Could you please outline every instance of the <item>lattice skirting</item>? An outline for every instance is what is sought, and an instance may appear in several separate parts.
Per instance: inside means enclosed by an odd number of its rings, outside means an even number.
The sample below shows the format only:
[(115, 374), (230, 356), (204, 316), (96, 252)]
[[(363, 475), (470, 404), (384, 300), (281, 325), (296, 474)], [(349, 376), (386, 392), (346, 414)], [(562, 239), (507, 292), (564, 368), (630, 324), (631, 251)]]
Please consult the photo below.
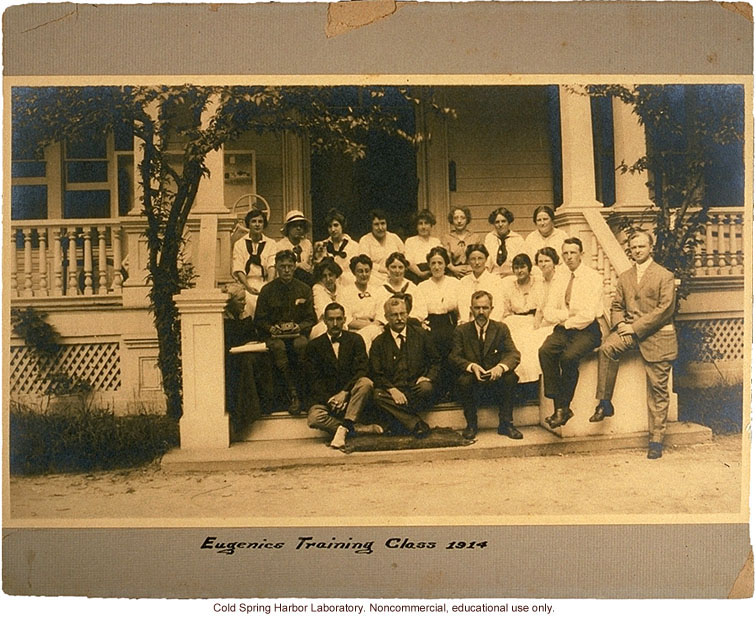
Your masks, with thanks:
[(744, 357), (744, 349), (745, 339), (743, 318), (730, 318), (726, 319), (709, 319), (685, 321), (678, 322), (679, 335), (681, 346), (685, 346), (686, 338), (703, 339), (707, 344), (692, 344), (695, 351), (687, 360), (698, 362), (727, 361), (742, 361)]
[(62, 372), (86, 381), (92, 385), (95, 391), (118, 391), (121, 385), (120, 346), (118, 342), (88, 343), (64, 345), (51, 363), (41, 367), (26, 346), (10, 346), (10, 392), (16, 394), (44, 395), (50, 381), (45, 376), (57, 372)]

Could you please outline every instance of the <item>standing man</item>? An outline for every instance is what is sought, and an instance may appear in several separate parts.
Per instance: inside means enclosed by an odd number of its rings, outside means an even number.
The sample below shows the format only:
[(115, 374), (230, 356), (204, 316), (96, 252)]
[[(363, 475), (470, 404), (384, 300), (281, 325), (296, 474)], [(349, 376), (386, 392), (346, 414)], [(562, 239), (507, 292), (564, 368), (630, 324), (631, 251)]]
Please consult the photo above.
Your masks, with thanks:
[(542, 370), (545, 397), (554, 400), (555, 413), (545, 419), (552, 428), (563, 426), (574, 414), (570, 407), (579, 376), (579, 361), (601, 343), (601, 333), (597, 318), (603, 314), (603, 279), (599, 273), (582, 263), (583, 247), (580, 239), (573, 237), (565, 240), (562, 246), (562, 258), (568, 269), (568, 275), (554, 280), (543, 310), (544, 317), (547, 321), (557, 324), (539, 350), (539, 360)]
[(374, 400), (379, 409), (391, 416), (416, 438), (425, 438), (431, 429), (417, 414), (430, 406), (433, 397), (434, 385), (439, 373), (440, 358), (427, 333), (420, 327), (408, 325), (408, 313), (406, 301), (400, 297), (390, 297), (384, 304), (385, 318), (389, 326), (372, 343), (369, 360), (370, 373), (375, 385)]
[(498, 405), (499, 411), (498, 434), (514, 439), (522, 439), (522, 433), (513, 426), (513, 392), (518, 380), (514, 370), (519, 363), (520, 355), (513, 342), (508, 327), (504, 324), (490, 319), (493, 303), (492, 294), (482, 289), (472, 294), (470, 311), (474, 320), (459, 326), (454, 330), (452, 350), (449, 359), (460, 373), (457, 383), (459, 396), (462, 403), (467, 425), (462, 434), (467, 439), (474, 439), (477, 433), (477, 409), (483, 401)]
[(362, 337), (345, 329), (345, 314), (344, 307), (333, 301), (324, 308), (324, 316), (327, 332), (309, 342), (306, 350), (308, 374), (310, 387), (310, 406), (308, 414), (308, 424), (311, 428), (324, 430), (334, 436), (329, 445), (334, 448), (345, 447), (347, 435), (356, 432), (370, 432), (381, 433), (383, 428), (378, 425), (365, 425), (357, 424), (360, 415), (373, 390), (373, 382), (367, 377), (368, 359)]
[(283, 376), (289, 397), (289, 413), (296, 416), (301, 413), (300, 397), (304, 384), (295, 379), (291, 365), (296, 364), (300, 369), (304, 367), (305, 353), (309, 332), (317, 321), (314, 310), (312, 290), (306, 284), (294, 278), (297, 261), (294, 253), (290, 249), (276, 252), (275, 258), (276, 278), (263, 286), (259, 294), (254, 321), (273, 357), (274, 364)]
[(674, 275), (651, 259), (652, 237), (646, 231), (636, 231), (629, 237), (629, 248), (635, 265), (620, 275), (611, 308), (612, 331), (600, 347), (597, 390), (598, 404), (590, 422), (598, 422), (615, 414), (611, 400), (617, 375), (620, 357), (626, 350), (639, 348), (644, 364), (646, 374), (649, 433), (648, 458), (657, 459), (662, 456), (662, 443), (665, 431), (669, 405), (669, 378), (671, 370), (671, 361), (677, 357), (677, 342), (673, 321), (676, 299)]

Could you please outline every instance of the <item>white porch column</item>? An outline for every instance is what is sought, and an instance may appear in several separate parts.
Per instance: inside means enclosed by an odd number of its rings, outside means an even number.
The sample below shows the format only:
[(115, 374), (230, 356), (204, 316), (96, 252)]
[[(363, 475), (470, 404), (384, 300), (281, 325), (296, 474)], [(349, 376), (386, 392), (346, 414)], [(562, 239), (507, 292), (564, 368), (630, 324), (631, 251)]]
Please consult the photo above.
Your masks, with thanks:
[[(633, 107), (613, 96), (612, 102), (615, 168), (621, 164), (632, 165), (646, 154), (646, 141), (645, 128), (640, 124), (638, 116), (633, 113)], [(615, 173), (615, 190), (616, 194), (615, 207), (640, 206), (651, 206), (647, 184), (648, 180), (647, 170), (637, 173), (621, 173), (618, 169)]]
[(559, 86), (562, 151), (563, 183), (563, 202), (560, 209), (582, 209), (603, 206), (596, 198), (594, 163), (594, 156), (590, 101), (589, 97), (581, 93), (582, 86)]
[(301, 210), (307, 218), (311, 219), (312, 213), (309, 186), (309, 147), (303, 138), (291, 132), (286, 132), (282, 137), (283, 204), (284, 208), (283, 217), (291, 210)]
[[(229, 212), (229, 208), (224, 203), (224, 152), (222, 147), (206, 154), (204, 162), (210, 173), (201, 179), (192, 209), (193, 214), (215, 213), (220, 214), (225, 214)], [(218, 97), (214, 96), (208, 103), (201, 117), (201, 125), (203, 129), (208, 127), (211, 120), (217, 112), (219, 105)]]
[(449, 226), (447, 215), (450, 208), (448, 147), (446, 119), (438, 116), (420, 107), (416, 114), (416, 122), (426, 135), (426, 139), (420, 143), (417, 156), (418, 190), (418, 211), (426, 207), (435, 215), (437, 222), (434, 235), (439, 236), (449, 231)]
[(199, 236), (199, 252), (202, 257), (197, 264), (197, 287), (184, 290), (175, 297), (181, 320), (182, 370), (183, 392), (183, 414), (179, 424), (181, 449), (188, 450), (227, 448), (230, 442), (229, 419), (225, 409), (225, 375), (224, 358), (223, 313), (227, 296), (215, 287), (216, 245), (218, 223), (216, 215), (206, 214), (201, 216)]

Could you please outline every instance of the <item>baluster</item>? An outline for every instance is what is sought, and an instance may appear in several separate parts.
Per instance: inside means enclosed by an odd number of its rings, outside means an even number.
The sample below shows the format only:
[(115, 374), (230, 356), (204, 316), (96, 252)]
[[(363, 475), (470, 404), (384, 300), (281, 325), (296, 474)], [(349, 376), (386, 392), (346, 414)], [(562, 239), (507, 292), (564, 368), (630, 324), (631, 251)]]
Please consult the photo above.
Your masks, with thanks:
[(92, 281), (93, 267), (92, 250), (91, 231), (91, 227), (84, 227), (82, 230), (84, 241), (83, 251), (84, 285), (84, 295), (93, 295)]
[(704, 262), (703, 252), (704, 252), (703, 246), (701, 242), (701, 234), (696, 232), (696, 243), (694, 257), (694, 266), (695, 276), (704, 276), (704, 270), (703, 266)]
[(24, 287), (22, 295), (25, 297), (33, 297), (32, 269), (33, 271), (32, 265), (33, 256), (32, 249), (32, 229), (28, 227), (23, 227), (24, 249)]
[(77, 236), (75, 227), (67, 228), (68, 244), (68, 253), (67, 257), (68, 263), (68, 271), (66, 295), (69, 296), (74, 296), (78, 294), (78, 270), (76, 244), (76, 236)]
[(63, 260), (61, 246), (61, 228), (52, 228), (53, 258), (53, 296), (63, 296), (62, 264)]
[(744, 242), (743, 215), (739, 213), (736, 217), (737, 232), (740, 239), (737, 243), (737, 254), (736, 258), (737, 262), (736, 274), (743, 275), (744, 271)]
[(712, 230), (712, 225), (710, 221), (707, 221), (705, 228), (705, 237), (706, 259), (706, 274), (710, 275), (715, 273), (714, 262), (714, 244)]
[(732, 213), (727, 215), (728, 231), (729, 235), (728, 262), (729, 264), (728, 273), (732, 275), (737, 273), (737, 242), (736, 233), (737, 231), (735, 221), (735, 214)]
[(47, 264), (47, 228), (41, 228), (37, 230), (39, 241), (39, 285), (36, 294), (40, 296), (49, 296), (48, 287)]
[(717, 241), (718, 265), (717, 274), (727, 274), (728, 270), (728, 262), (726, 256), (727, 246), (725, 236), (725, 215), (717, 215), (716, 219), (717, 223), (717, 232), (718, 236)]
[(17, 245), (17, 240), (18, 230), (12, 230), (10, 247), (11, 251), (11, 279), (10, 283), (11, 289), (11, 297), (18, 297), (18, 280), (17, 278), (19, 274), (18, 270)]
[(103, 226), (97, 227), (98, 239), (98, 264), (99, 268), (98, 273), (98, 287), (97, 292), (99, 295), (103, 295), (107, 293), (107, 263), (106, 240), (107, 227)]
[(113, 255), (113, 267), (114, 271), (112, 285), (113, 292), (121, 295), (123, 283), (121, 270), (122, 266), (121, 255), (121, 228), (117, 225), (113, 225), (111, 228), (111, 236)]
[(599, 258), (599, 252), (600, 248), (598, 244), (598, 241), (595, 235), (591, 235), (591, 268), (598, 270)]

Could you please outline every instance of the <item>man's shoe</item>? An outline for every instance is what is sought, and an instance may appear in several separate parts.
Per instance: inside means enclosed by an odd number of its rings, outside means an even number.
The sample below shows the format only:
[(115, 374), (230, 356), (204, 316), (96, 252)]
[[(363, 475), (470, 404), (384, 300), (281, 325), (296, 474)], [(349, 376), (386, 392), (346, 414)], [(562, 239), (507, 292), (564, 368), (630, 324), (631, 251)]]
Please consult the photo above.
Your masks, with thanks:
[(613, 404), (608, 400), (600, 400), (596, 407), (593, 415), (589, 418), (589, 422), (593, 423), (602, 421), (605, 417), (611, 417), (614, 415), (614, 411)]
[(353, 427), (356, 434), (383, 434), (384, 430), (382, 426), (378, 424), (363, 424), (355, 423)]
[(572, 418), (574, 414), (571, 409), (567, 408), (561, 408), (557, 409), (553, 417), (553, 421), (549, 423), (551, 427), (553, 429), (560, 427), (564, 425)]
[(420, 439), (426, 438), (430, 433), (430, 428), (427, 423), (423, 421), (419, 421), (415, 426), (412, 432), (412, 434), (415, 438)]
[(299, 416), (302, 412), (301, 404), (298, 396), (295, 392), (290, 394), (290, 401), (288, 409), (288, 413), (293, 416)]
[(513, 426), (513, 424), (507, 422), (500, 424), (497, 431), (499, 435), (507, 436), (512, 439), (518, 440), (524, 438), (521, 432)]
[(662, 444), (658, 442), (649, 442), (648, 447), (647, 459), (658, 459), (662, 457)]
[(555, 428), (553, 424), (556, 418), (556, 410), (552, 415), (545, 418), (545, 422), (552, 428)]
[(462, 432), (462, 437), (467, 440), (474, 440), (477, 434), (477, 427), (467, 426)]
[(340, 449), (346, 446), (346, 438), (348, 431), (347, 427), (343, 426), (339, 426), (335, 433), (333, 438), (329, 445), (331, 448)]

